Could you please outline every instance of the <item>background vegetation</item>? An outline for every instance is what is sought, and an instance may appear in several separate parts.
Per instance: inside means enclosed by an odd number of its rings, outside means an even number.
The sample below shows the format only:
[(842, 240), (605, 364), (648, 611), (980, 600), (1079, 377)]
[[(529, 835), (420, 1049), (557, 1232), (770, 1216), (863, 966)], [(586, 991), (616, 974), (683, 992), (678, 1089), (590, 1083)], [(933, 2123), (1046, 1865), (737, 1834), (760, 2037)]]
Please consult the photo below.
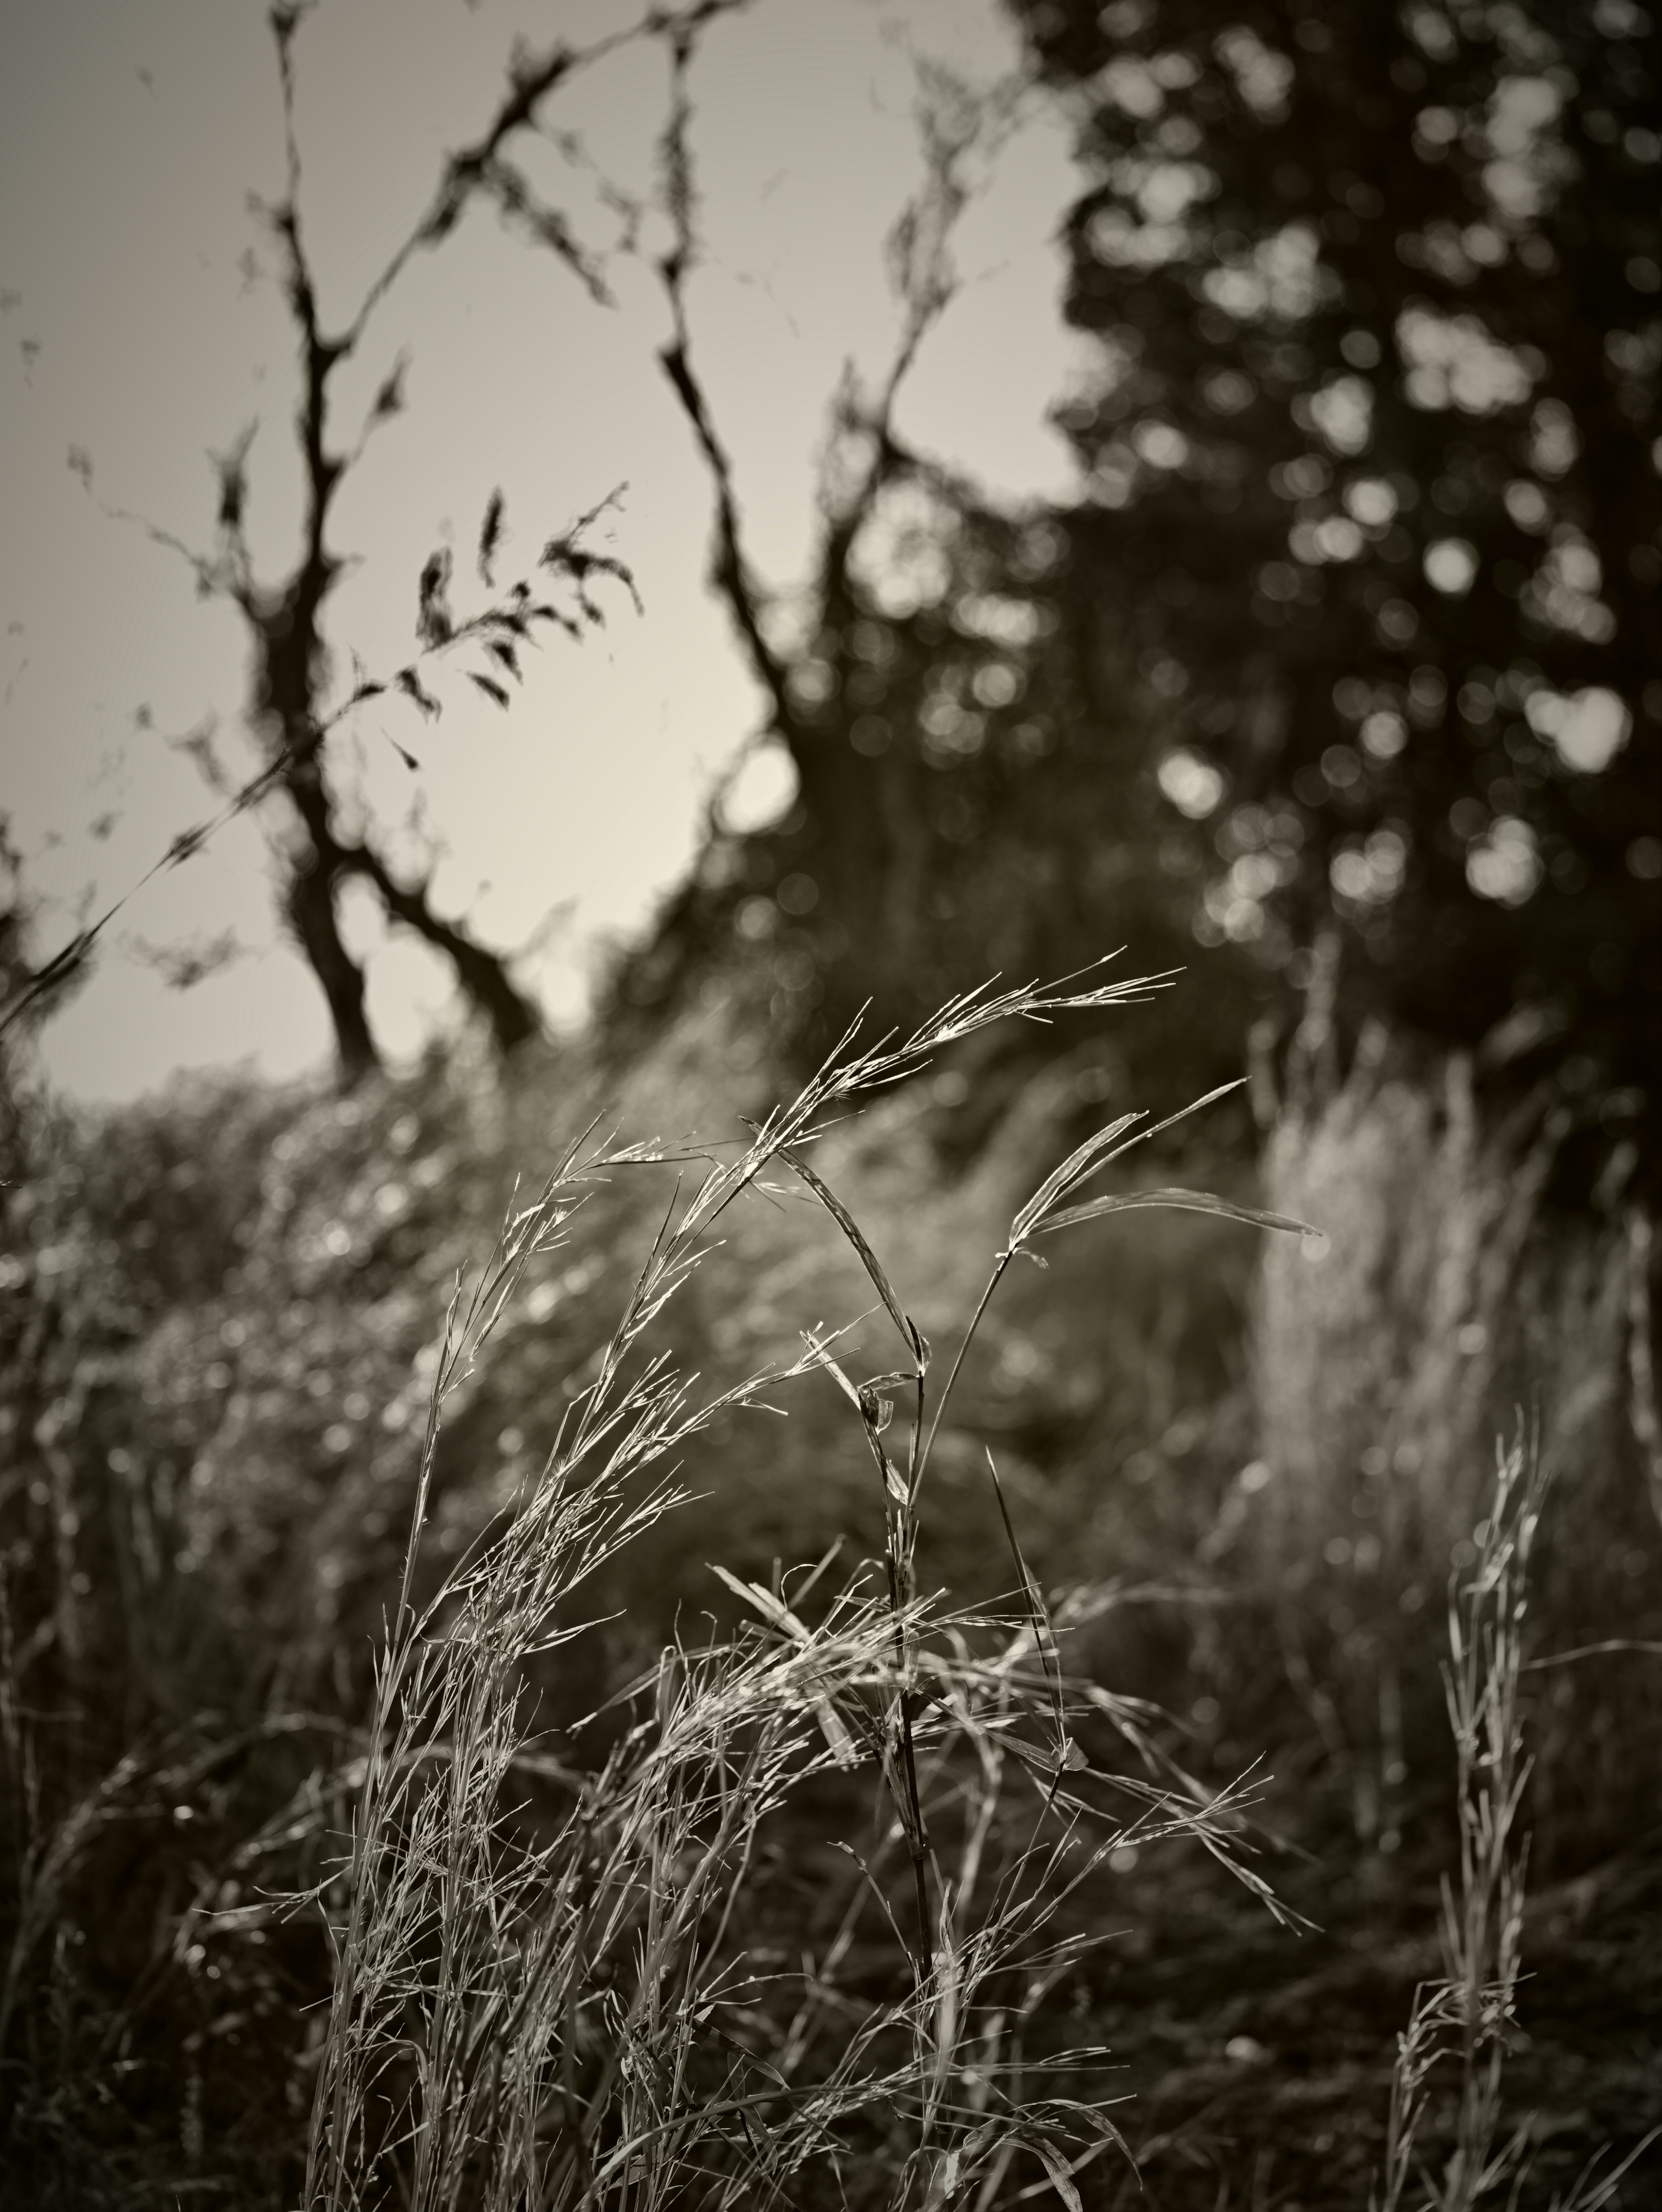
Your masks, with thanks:
[[(919, 346), (941, 342), (965, 166), (1008, 91), (931, 82), (923, 185), (893, 241), (901, 344), (887, 383), (836, 400), (814, 576), (788, 623), (748, 553), (721, 427), (698, 376), (698, 39), (719, 8), (654, 21), (669, 70), (656, 264), (672, 336), (661, 358), (710, 476), (713, 577), (798, 792), (770, 826), (712, 825), (695, 872), (621, 963), (590, 1035), (556, 1046), (505, 962), (340, 829), (330, 733), (368, 686), (426, 696), (441, 653), (510, 700), (534, 624), (594, 621), (630, 578), (578, 526), (504, 589), (494, 563), (502, 507), (483, 499), (477, 613), (422, 571), (409, 665), (329, 690), (330, 380), (292, 136), (287, 202), (272, 210), (301, 356), (309, 508), (291, 574), (256, 580), (228, 462), (206, 587), (248, 623), (263, 752), (222, 806), (286, 810), (282, 899), (336, 1020), (341, 1081), (280, 1091), (229, 1076), (89, 1115), (52, 1098), (29, 1057), (101, 926), (46, 946), (17, 884), (4, 961), (3, 2157), (28, 2202), (517, 2202), (507, 2170), (471, 2164), (480, 2052), (521, 2046), (499, 2027), (556, 1913), (533, 1898), (621, 1867), (612, 1965), (558, 1986), (595, 2021), (541, 2031), (582, 2060), (488, 2109), (612, 2153), (639, 2131), (616, 2081), (581, 2069), (648, 2012), (685, 2119), (802, 2063), (797, 1991), (826, 2005), (817, 2051), (858, 2051), (860, 2097), (682, 2155), (544, 2166), (547, 2201), (1129, 2202), (1137, 2185), (1107, 2136), (1076, 2182), (1057, 2052), (1105, 2041), (1155, 2202), (1464, 2206), (1526, 2166), (1523, 2202), (1567, 2201), (1587, 2156), (1639, 2205), (1657, 2184), (1656, 1657), (1662, 1473), (1653, 1330), (1657, 981), (1662, 908), (1657, 32), (1629, 0), (1596, 8), (1020, 6), (1031, 80), (1076, 116), (1068, 313), (1094, 345), (1095, 380), (1066, 404), (1081, 489), (1072, 502), (997, 513), (894, 426), (895, 391)], [(1001, 1950), (963, 2020), (987, 2041), (985, 2096), (947, 2125), (969, 2026), (944, 2027), (917, 1844), (929, 1789), (1024, 1869), (1018, 1767), (988, 1780), (989, 1746), (1159, 1794), (1067, 1899), (1056, 1960)], [(1175, 1114), (1216, 1080), (1251, 1080), (1115, 1170), (1121, 1198), (1179, 1184), (1319, 1226), (1320, 1240), (1143, 1209), (1081, 1224), (1000, 1285), (935, 1434), (927, 1510), (876, 1480), (881, 1400), (953, 1346), (1033, 1191), (1100, 1123)], [(854, 1117), (768, 1122), (869, 1000), (902, 1030), (1002, 974), (1063, 974), (1126, 940), (1149, 994), (959, 1019), (918, 1045)], [(404, 925), (442, 944), (480, 1017), (414, 1067), (387, 1071), (364, 1019), (339, 884), (366, 877)], [(628, 1546), (559, 1534), (548, 1473), (614, 1382), (618, 1343), (698, 1379), (700, 1417), (587, 1492), (628, 1522)], [(401, 255), (441, 245), (470, 195), (490, 196), (571, 271), (513, 161), (580, 58), (519, 64)], [(849, 1372), (876, 1379), (853, 1409), (811, 1358), (780, 1419), (723, 1399), (869, 1308)], [(790, 1570), (844, 1549), (884, 1564), (877, 1608), (780, 1626)], [(479, 1356), (445, 1366), (441, 1325), (458, 1273), (495, 1249), (506, 1210), (512, 1285)], [(832, 1713), (870, 1714), (884, 1811), (853, 1804)], [(742, 1751), (732, 1872), (686, 1870), (709, 1840), (713, 1780)], [(874, 1854), (892, 1926), (850, 1909), (831, 1845)], [(896, 1784), (903, 1736), (952, 1723), (922, 1796)], [(567, 1214), (584, 1130), (661, 1150), (594, 1167)], [(820, 1131), (804, 1156), (887, 1273), (877, 1279), (779, 1129)], [(1315, 1927), (1300, 1936), (1223, 1865), (1240, 1856)], [(672, 1894), (718, 1935), (662, 1954)], [(423, 1620), (434, 1676), (376, 1663)], [(273, 19), (284, 88), (304, 63), (301, 17)], [(540, 1613), (489, 1577), (540, 1559)], [(687, 1194), (733, 1177), (718, 1240)], [(916, 1655), (941, 1655), (934, 1702), (915, 1707)]]

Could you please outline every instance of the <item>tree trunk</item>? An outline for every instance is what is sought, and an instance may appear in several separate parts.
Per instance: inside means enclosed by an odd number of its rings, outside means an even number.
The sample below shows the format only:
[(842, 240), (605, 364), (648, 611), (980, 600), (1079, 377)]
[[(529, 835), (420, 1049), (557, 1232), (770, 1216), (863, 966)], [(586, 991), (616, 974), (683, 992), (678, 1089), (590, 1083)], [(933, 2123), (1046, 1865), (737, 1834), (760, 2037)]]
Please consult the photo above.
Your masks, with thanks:
[(334, 1033), (342, 1086), (350, 1088), (379, 1069), (380, 1062), (367, 1019), (363, 970), (350, 954), (340, 934), (336, 901), (336, 870), (314, 847), (293, 860), (283, 903), (300, 948), (324, 991)]

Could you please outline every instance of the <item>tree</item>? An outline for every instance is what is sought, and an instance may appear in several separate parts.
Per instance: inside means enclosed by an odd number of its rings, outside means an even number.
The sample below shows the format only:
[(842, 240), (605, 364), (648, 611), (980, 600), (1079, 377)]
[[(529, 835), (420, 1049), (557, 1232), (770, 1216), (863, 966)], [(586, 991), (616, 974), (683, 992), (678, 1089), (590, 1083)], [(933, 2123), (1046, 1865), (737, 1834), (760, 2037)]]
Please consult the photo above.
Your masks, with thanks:
[[(366, 700), (393, 690), (430, 718), (442, 707), (423, 678), (426, 662), (462, 650), (471, 682), (504, 708), (540, 624), (579, 639), (604, 618), (594, 587), (605, 580), (635, 590), (625, 565), (587, 542), (606, 500), (546, 543), (533, 575), (498, 590), (493, 570), (503, 535), (503, 495), (490, 495), (477, 545), (479, 579), (491, 597), (469, 616), (452, 613), (450, 556), (436, 551), (422, 565), (417, 588), (417, 655), (383, 679), (356, 667), (350, 687), (332, 687), (326, 617), (344, 564), (329, 536), (338, 494), (370, 437), (403, 409), (403, 362), (391, 362), (354, 442), (338, 442), (336, 378), (367, 346), (375, 315), (411, 259), (446, 241), (472, 201), (488, 202), (551, 250), (594, 301), (607, 299), (603, 276), (557, 211), (540, 205), (504, 158), (512, 143), (540, 125), (548, 103), (575, 74), (632, 39), (673, 38), (743, 1), (700, 0), (686, 15), (653, 10), (633, 27), (579, 48), (558, 40), (541, 52), (516, 49), (501, 100), (479, 135), (447, 159), (428, 203), (346, 320), (328, 321), (320, 300), (301, 214), (301, 164), (295, 119), (295, 44), (309, 5), (284, 1), (270, 11), (281, 89), (287, 176), (282, 199), (259, 210), (280, 254), (283, 293), (298, 343), (299, 389), (294, 426), (303, 492), (299, 549), (289, 568), (273, 582), (258, 575), (248, 533), (247, 433), (214, 460), (219, 497), (213, 549), (203, 552), (145, 523), (150, 535), (188, 562), (201, 595), (225, 599), (240, 613), (252, 646), (248, 727), (260, 755), (254, 774), (238, 780), (202, 738), (192, 749), (222, 804), (218, 815), (177, 836), (157, 866), (182, 865), (234, 814), (278, 805), (283, 817), (275, 843), (282, 918), (326, 994), (343, 1079), (353, 1083), (380, 1064), (365, 1006), (364, 974), (341, 933), (338, 896), (351, 880), (368, 886), (390, 922), (422, 938), (448, 961), (465, 998), (484, 1018), (497, 1048), (508, 1054), (539, 1031), (539, 1012), (514, 981), (507, 959), (432, 904), (430, 879), (400, 875), (372, 826), (348, 829), (330, 738)], [(0, 1028), (40, 1007), (82, 968), (125, 896), (27, 976), (0, 1015)], [(70, 463), (91, 489), (92, 462), (77, 450)]]
[[(886, 1019), (913, 1018), (985, 974), (1057, 973), (1129, 939), (1142, 965), (1173, 965), (1188, 944), (1184, 903), (1202, 851), (1186, 823), (1168, 818), (1147, 769), (1148, 702), (1131, 661), (1105, 649), (1099, 614), (1068, 581), (1075, 559), (1066, 530), (1043, 507), (1001, 514), (898, 434), (894, 405), (910, 368), (953, 296), (953, 228), (1026, 96), (1021, 82), (976, 89), (926, 66), (918, 104), (925, 179), (892, 228), (888, 260), (899, 314), (895, 357), (871, 390), (848, 375), (831, 409), (818, 547), (805, 621), (762, 581), (748, 556), (731, 460), (697, 369), (689, 294), (700, 260), (691, 85), (703, 32), (743, 0), (716, 0), (637, 27), (662, 43), (673, 69), (672, 101), (661, 143), (661, 198), (672, 241), (655, 265), (673, 324), (661, 365), (710, 474), (716, 510), (712, 580), (799, 779), (799, 803), (764, 835), (736, 838), (713, 819), (703, 859), (648, 944), (624, 958), (617, 998), (631, 1014), (655, 1017), (712, 967), (744, 969), (781, 1043), (810, 1057), (869, 998)], [(374, 1063), (360, 971), (341, 936), (335, 901), (344, 881), (366, 883), (391, 918), (441, 949), (507, 1050), (535, 1024), (502, 958), (433, 910), (427, 884), (399, 881), (372, 832), (345, 833), (327, 741), (362, 701), (392, 688), (431, 714), (441, 703), (423, 681), (421, 657), (476, 647), (472, 680), (502, 702), (533, 622), (559, 616), (522, 582), (464, 623), (450, 614), (448, 556), (434, 555), (419, 578), (417, 659), (385, 680), (357, 679), (331, 708), (323, 621), (341, 563), (326, 535), (338, 489), (367, 439), (402, 405), (401, 365), (393, 363), (352, 450), (334, 452), (328, 430), (332, 378), (364, 345), (373, 314), (417, 251), (441, 243), (472, 198), (495, 205), (604, 301), (605, 275), (558, 213), (542, 204), (514, 150), (563, 79), (612, 45), (517, 59), (502, 105), (478, 141), (447, 161), (430, 204), (344, 325), (323, 319), (300, 216), (300, 161), (292, 116), (297, 9), (272, 16), (283, 94), (289, 190), (265, 216), (280, 250), (302, 370), (296, 429), (307, 495), (301, 558), (275, 586), (256, 580), (247, 533), (246, 439), (219, 458), (219, 538), (206, 555), (151, 531), (189, 562), (200, 589), (236, 606), (253, 644), (253, 708), (265, 755), (256, 775), (238, 786), (202, 743), (196, 750), (228, 811), (286, 800), (289, 840), (280, 859), (285, 918), (326, 991), (348, 1079)], [(587, 587), (596, 574), (629, 580), (584, 544), (587, 517), (543, 556), (575, 588), (569, 628), (599, 617)], [(36, 975), (35, 995), (55, 988), (88, 954), (107, 915)], [(624, 251), (639, 251), (648, 210), (607, 183)], [(502, 514), (495, 495), (480, 538), (486, 585)], [(214, 830), (212, 821), (178, 838), (163, 864), (183, 863)], [(1184, 1023), (1146, 1024), (1146, 1048), (1167, 1055)]]
[(1065, 414), (1087, 486), (1065, 528), (1070, 581), (1167, 704), (1158, 773), (1178, 812), (1220, 825), (1197, 934), (1246, 945), (1266, 969), (1300, 979), (1323, 932), (1337, 933), (1350, 1006), (1603, 1086), (1616, 1111), (1662, 1087), (1662, 636), (1653, 599), (1662, 573), (1659, 35), (1632, 0), (1275, 7), (1201, 0), (1011, 0), (1045, 81), (1075, 106), (1088, 187), (1068, 216), (1069, 318), (1098, 343), (1095, 389)]
[[(989, 967), (1050, 966), (1133, 937), (1143, 959), (1179, 958), (1190, 935), (1233, 955), (1214, 1042), (1237, 1054), (1251, 1017), (1338, 961), (1341, 1006), (1602, 1091), (1614, 1113), (1662, 1094), (1655, 989), (1662, 980), (1662, 634), (1647, 611), (1661, 569), (1657, 390), (1661, 342), (1655, 31), (1629, 0), (1579, 6), (1223, 8), (1212, 0), (1011, 0), (1038, 73), (1077, 115), (1087, 187), (1067, 218), (1070, 319), (1098, 343), (1095, 387), (1062, 412), (1082, 471), (1076, 502), (1000, 515), (896, 436), (894, 390), (950, 294), (949, 229), (989, 107), (937, 95), (926, 127), (929, 182), (894, 237), (904, 337), (886, 385), (838, 396), (810, 612), (785, 650), (744, 551), (730, 473), (681, 337), (666, 360), (717, 483), (715, 575), (800, 779), (797, 806), (760, 837), (712, 832), (701, 868), (623, 986), (650, 1006), (740, 938), (761, 955), (775, 1019), (814, 1046), (869, 992), (895, 1018)], [(665, 278), (681, 299), (691, 232)]]
[[(1020, 80), (976, 88), (932, 66), (922, 70), (917, 112), (925, 175), (892, 226), (887, 253), (898, 327), (892, 362), (869, 388), (849, 369), (831, 405), (810, 578), (794, 602), (768, 586), (749, 558), (732, 460), (697, 368), (689, 289), (698, 264), (690, 41), (677, 52), (678, 84), (662, 155), (676, 235), (658, 270), (673, 319), (661, 364), (707, 465), (715, 502), (710, 575), (762, 694), (765, 730), (789, 755), (798, 793), (784, 817), (760, 831), (734, 832), (713, 812), (699, 865), (618, 975), (613, 1015), (654, 1019), (712, 973), (738, 979), (785, 1052), (811, 1061), (868, 1001), (880, 1022), (907, 1023), (987, 975), (1060, 972), (1129, 942), (1140, 968), (1180, 962), (1187, 942), (1182, 888), (1201, 862), (1187, 823), (1166, 820), (1147, 765), (1146, 702), (1100, 636), (1095, 612), (1069, 584), (1069, 540), (1043, 502), (1004, 513), (900, 435), (894, 410), (906, 376), (953, 299), (954, 225), (1026, 96)], [(1199, 1035), (1180, 1011), (1142, 1027), (1142, 1049), (1167, 1055), (1186, 1026), (1190, 1054), (1208, 1064), (1218, 1032)]]

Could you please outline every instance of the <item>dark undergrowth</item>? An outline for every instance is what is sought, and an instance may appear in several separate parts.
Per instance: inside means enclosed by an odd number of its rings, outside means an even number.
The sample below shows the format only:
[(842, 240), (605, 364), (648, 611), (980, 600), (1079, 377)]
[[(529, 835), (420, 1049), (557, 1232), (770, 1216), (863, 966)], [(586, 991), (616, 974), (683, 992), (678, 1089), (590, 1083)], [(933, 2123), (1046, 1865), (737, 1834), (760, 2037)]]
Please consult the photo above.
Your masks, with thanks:
[[(1260, 1206), (1259, 1172), (1187, 1118), (1024, 1218), (1058, 1160), (1122, 1109), (1063, 1051), (968, 1152), (954, 1142), (979, 1000), (887, 1069), (852, 1052), (791, 1108), (718, 1038), (673, 1036), (639, 1063), (607, 1111), (575, 1047), (503, 1085), (459, 1051), (345, 1100), (223, 1083), (93, 1121), (53, 1107), (15, 1071), (7, 1102), (0, 1750), (5, 1762), (4, 2173), (28, 2204), (1014, 2203), (1027, 2191), (1093, 2204), (1288, 2208), (1653, 2202), (1659, 2188), (1662, 1841), (1654, 1825), (1657, 1534), (1616, 1389), (1567, 1426), (1558, 1372), (1525, 1413), (1495, 1502), (1495, 1398), (1437, 1378), (1405, 1310), (1434, 1279), (1467, 1345), (1535, 1297), (1526, 1269), (1344, 1272), (1375, 1234), (1364, 1146), (1346, 1182), (1329, 1121), (1284, 1121), (1266, 1193), (1327, 1231), (1331, 1254), (1168, 1199), (1203, 1188), (1225, 1216)], [(1446, 1121), (1427, 1136), (1422, 1183), (1482, 1212), (1482, 1163), (1453, 1159)], [(1583, 1398), (1598, 1380), (1599, 1267), (1582, 1261)], [(948, 1395), (942, 1390), (995, 1255), (1013, 1253)], [(495, 1247), (502, 1297), (442, 1321)], [(1377, 1087), (1348, 1110), (1397, 1132), (1407, 1106)], [(1540, 1254), (1555, 1232), (1537, 1208), (1510, 1249)], [(1422, 1438), (1466, 1438), (1433, 1486)], [(1450, 1577), (1468, 1640), (1448, 1688)], [(1373, 1337), (1321, 1335), (1347, 1300)], [(1366, 1345), (1394, 1345), (1395, 1399)]]

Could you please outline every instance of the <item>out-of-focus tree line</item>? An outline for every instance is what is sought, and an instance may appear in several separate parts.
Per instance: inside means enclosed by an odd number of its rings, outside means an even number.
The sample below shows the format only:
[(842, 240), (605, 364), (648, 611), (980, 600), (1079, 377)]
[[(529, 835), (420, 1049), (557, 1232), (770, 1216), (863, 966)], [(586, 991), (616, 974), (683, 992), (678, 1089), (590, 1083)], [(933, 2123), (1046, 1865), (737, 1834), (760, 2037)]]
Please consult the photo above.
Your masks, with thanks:
[[(697, 869), (618, 974), (612, 1012), (646, 1029), (735, 968), (776, 1040), (801, 1059), (821, 1049), (862, 1003), (904, 1021), (986, 975), (1056, 974), (1123, 943), (1143, 969), (1203, 962), (1203, 979), (1143, 1024), (1140, 1054), (1200, 1079), (1239, 1067), (1249, 1034), (1288, 1036), (1312, 988), (1351, 1036), (1370, 1016), (1593, 1101), (1607, 1136), (1635, 1138), (1657, 1096), (1662, 908), (1662, 645), (1652, 608), (1662, 568), (1662, 214), (1657, 28), (1637, 3), (1225, 7), (1208, 0), (1008, 0), (1030, 74), (1074, 118), (1083, 189), (1062, 217), (1068, 319), (1088, 340), (1081, 383), (1056, 410), (1080, 470), (1071, 499), (1001, 509), (901, 434), (896, 393), (920, 348), (951, 348), (952, 232), (1005, 98), (926, 75), (923, 185), (890, 240), (901, 337), (887, 376), (837, 394), (807, 590), (775, 593), (747, 557), (742, 495), (697, 348), (698, 11), (661, 33), (673, 83), (661, 147), (662, 206), (674, 243), (654, 265), (673, 315), (662, 364), (715, 492), (714, 580), (798, 781), (794, 804), (759, 832), (713, 823)], [(336, 331), (316, 296), (298, 211), (302, 172), (292, 111), (295, 10), (274, 15), (288, 135), (287, 195), (267, 211), (301, 351), (306, 519), (300, 562), (278, 586), (254, 584), (240, 449), (222, 461), (218, 539), (191, 564), (251, 625), (260, 762), (247, 782), (207, 762), (227, 811), (286, 796), (284, 920), (325, 990), (349, 1079), (379, 1061), (336, 906), (346, 880), (369, 880), (391, 919), (439, 949), (505, 1050), (536, 1027), (507, 962), (338, 828), (326, 740), (358, 702), (390, 690), (436, 713), (416, 663), (329, 706), (320, 616), (341, 559), (326, 543), (330, 497), (356, 456), (330, 444), (327, 385), (410, 257), (443, 243), (469, 198), (489, 200), (605, 303), (604, 272), (514, 166), (546, 103), (589, 58), (557, 46), (519, 72), (357, 311)], [(544, 555), (577, 593), (577, 613), (539, 601), (527, 580), (465, 622), (450, 614), (444, 556), (421, 574), (421, 654), (474, 648), (473, 680), (503, 705), (539, 619), (581, 629), (594, 573), (627, 574), (580, 544), (581, 525)], [(21, 979), (31, 998), (73, 978), (102, 922)], [(497, 494), (479, 544), (487, 586), (502, 518)], [(374, 403), (370, 430), (402, 404), (396, 370)], [(213, 824), (179, 838), (169, 860), (189, 858)]]
[(1662, 630), (1653, 610), (1662, 566), (1662, 238), (1658, 33), (1634, 0), (1586, 5), (1222, 6), (1211, 0), (1013, 0), (1035, 67), (1075, 116), (1086, 185), (1065, 218), (1068, 319), (1093, 340), (1090, 376), (1059, 411), (1082, 477), (1072, 502), (1001, 514), (902, 441), (886, 402), (847, 392), (839, 408), (810, 620), (779, 649), (724, 509), (716, 564), (801, 782), (795, 806), (761, 834), (714, 833), (699, 872), (622, 980), (626, 1000), (653, 1008), (740, 946), (783, 1032), (815, 1048), (866, 998), (902, 1019), (985, 972), (1052, 972), (1129, 939), (1141, 966), (1212, 948), (1203, 1024), (1174, 1002), (1148, 1048), (1237, 1062), (1254, 1018), (1290, 1022), (1313, 980), (1336, 986), (1342, 1030), (1371, 1015), (1604, 1098), (1606, 1128), (1626, 1127), (1662, 1093)]

